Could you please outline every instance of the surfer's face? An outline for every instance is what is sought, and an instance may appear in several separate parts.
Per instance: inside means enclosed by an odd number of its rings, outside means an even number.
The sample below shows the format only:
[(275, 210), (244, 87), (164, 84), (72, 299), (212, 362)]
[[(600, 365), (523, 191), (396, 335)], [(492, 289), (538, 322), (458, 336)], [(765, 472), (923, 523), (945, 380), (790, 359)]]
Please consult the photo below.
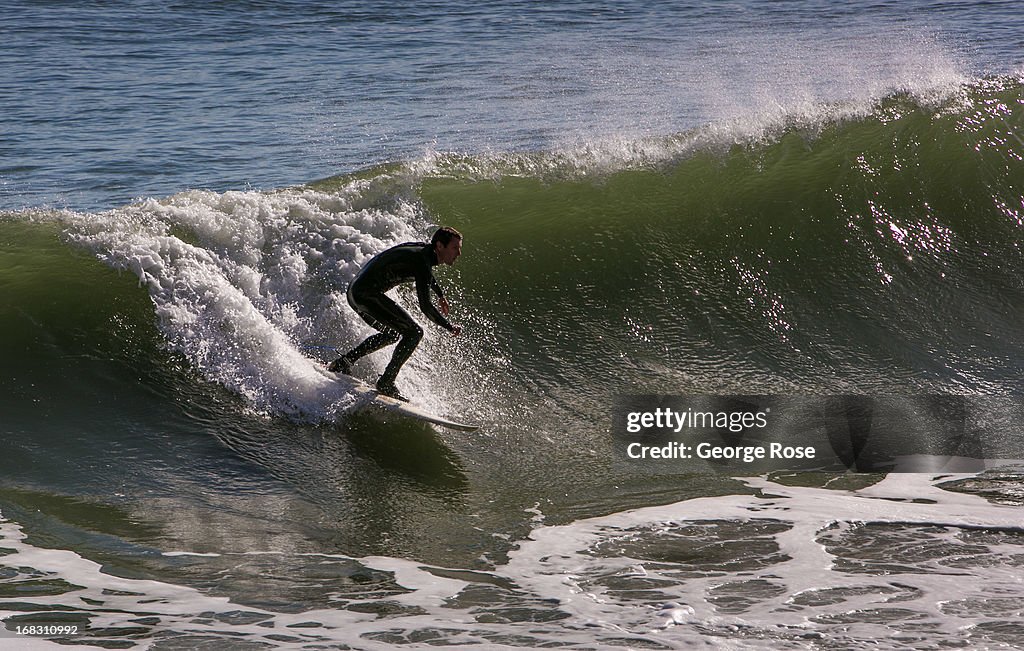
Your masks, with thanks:
[(449, 265), (453, 265), (457, 259), (461, 254), (462, 240), (458, 238), (454, 238), (446, 245), (441, 245), (439, 242), (436, 246), (438, 261), (443, 264)]

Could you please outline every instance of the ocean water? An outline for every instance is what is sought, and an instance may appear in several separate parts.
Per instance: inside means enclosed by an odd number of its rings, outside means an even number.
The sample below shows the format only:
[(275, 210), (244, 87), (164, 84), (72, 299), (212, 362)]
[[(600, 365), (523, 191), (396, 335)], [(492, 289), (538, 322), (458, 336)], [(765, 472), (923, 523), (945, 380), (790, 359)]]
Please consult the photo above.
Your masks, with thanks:
[[(0, 2), (0, 568), (0, 648), (262, 649), (521, 648), (620, 649), (729, 648), (1016, 648), (1022, 638), (1024, 350), (1024, 13), (1012, 2), (449, 3), (140, 2)], [(345, 304), (344, 291), (361, 264), (390, 244), (423, 238), (442, 223), (466, 234), (463, 258), (437, 273), (465, 330), (458, 338), (432, 328), (400, 377), (400, 386), (420, 405), (482, 425), (476, 434), (451, 432), (361, 408), (349, 384), (327, 375), (323, 363), (370, 332)], [(759, 396), (789, 415), (772, 433), (817, 442), (822, 463), (747, 472), (737, 464), (678, 465), (624, 460), (614, 418), (623, 396)], [(839, 449), (833, 423), (799, 410), (843, 403), (843, 434), (873, 433), (852, 452)], [(355, 368), (372, 381), (388, 359), (380, 352)]]

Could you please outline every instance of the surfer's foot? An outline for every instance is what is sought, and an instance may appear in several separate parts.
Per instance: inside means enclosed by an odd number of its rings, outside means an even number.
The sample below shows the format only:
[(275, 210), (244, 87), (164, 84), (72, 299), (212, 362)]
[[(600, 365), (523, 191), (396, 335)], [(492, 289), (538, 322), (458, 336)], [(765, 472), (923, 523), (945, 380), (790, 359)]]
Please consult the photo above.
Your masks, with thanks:
[(346, 356), (341, 357), (333, 362), (328, 367), (328, 371), (335, 373), (342, 373), (350, 376), (353, 362)]
[(379, 381), (376, 386), (378, 393), (399, 400), (406, 402), (410, 400), (401, 394), (393, 382)]

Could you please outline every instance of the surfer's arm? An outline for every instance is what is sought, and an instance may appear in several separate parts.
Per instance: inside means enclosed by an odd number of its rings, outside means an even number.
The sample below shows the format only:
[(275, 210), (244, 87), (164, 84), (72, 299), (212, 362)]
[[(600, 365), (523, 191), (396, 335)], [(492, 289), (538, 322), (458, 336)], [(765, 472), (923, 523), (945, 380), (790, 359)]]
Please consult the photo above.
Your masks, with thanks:
[[(429, 272), (425, 276), (421, 275), (416, 278), (416, 287), (417, 295), (420, 307), (424, 314), (433, 322), (451, 332), (456, 332), (456, 328), (451, 325), (445, 317), (433, 304), (431, 300), (430, 291), (430, 287), (436, 287), (436, 281), (432, 283), (433, 277)], [(442, 294), (441, 298), (442, 309), (447, 312), (447, 302)]]
[(431, 272), (429, 282), (431, 290), (432, 289), (439, 299), (444, 300), (444, 294), (439, 284)]
[(435, 277), (431, 273), (430, 278), (430, 286), (437, 296), (441, 314), (446, 317), (449, 315), (450, 307), (448, 302), (440, 286), (437, 282)]

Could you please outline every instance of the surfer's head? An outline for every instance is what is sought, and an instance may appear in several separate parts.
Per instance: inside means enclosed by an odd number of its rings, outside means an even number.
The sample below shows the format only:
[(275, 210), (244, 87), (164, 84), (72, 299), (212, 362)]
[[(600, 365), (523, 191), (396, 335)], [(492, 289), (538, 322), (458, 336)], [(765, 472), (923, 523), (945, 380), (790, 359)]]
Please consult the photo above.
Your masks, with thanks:
[(431, 246), (436, 255), (439, 263), (449, 265), (454, 264), (457, 259), (461, 254), (462, 241), (463, 237), (458, 231), (450, 227), (441, 227), (433, 235), (431, 241)]

